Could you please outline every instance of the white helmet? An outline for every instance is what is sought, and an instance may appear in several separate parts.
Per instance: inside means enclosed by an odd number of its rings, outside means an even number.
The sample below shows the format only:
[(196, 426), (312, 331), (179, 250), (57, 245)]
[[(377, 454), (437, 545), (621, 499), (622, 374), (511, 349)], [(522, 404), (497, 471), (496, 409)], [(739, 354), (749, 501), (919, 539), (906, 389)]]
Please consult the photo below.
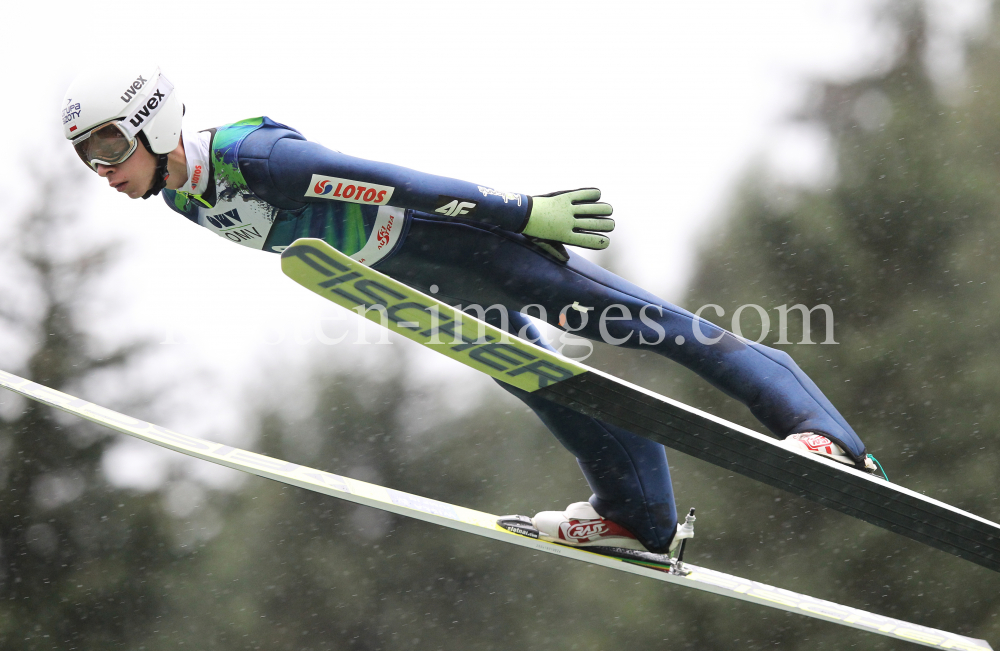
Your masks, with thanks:
[(125, 64), (114, 66), (103, 66), (80, 74), (69, 87), (62, 106), (62, 119), (65, 137), (72, 142), (80, 158), (95, 170), (97, 164), (115, 165), (124, 162), (135, 150), (140, 139), (157, 158), (157, 173), (152, 186), (144, 199), (155, 194), (165, 185), (167, 155), (177, 147), (181, 136), (181, 125), (184, 108), (176, 91), (157, 66), (150, 64)]

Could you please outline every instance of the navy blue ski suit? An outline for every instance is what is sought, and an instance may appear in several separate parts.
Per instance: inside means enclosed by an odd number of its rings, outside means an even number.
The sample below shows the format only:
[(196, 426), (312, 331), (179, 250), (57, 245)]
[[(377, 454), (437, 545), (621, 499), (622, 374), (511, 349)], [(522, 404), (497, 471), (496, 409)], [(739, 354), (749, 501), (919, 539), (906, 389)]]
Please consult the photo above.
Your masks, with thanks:
[[(526, 305), (543, 305), (549, 322), (558, 328), (560, 311), (571, 304), (591, 308), (586, 326), (574, 333), (600, 342), (600, 315), (611, 306), (612, 319), (603, 320), (608, 334), (626, 347), (648, 349), (686, 366), (729, 396), (745, 404), (766, 428), (779, 437), (802, 432), (821, 432), (840, 444), (857, 461), (865, 456), (864, 444), (824, 395), (787, 354), (736, 337), (671, 304), (571, 252), (566, 260), (521, 234), (531, 207), (531, 197), (344, 155), (311, 142), (292, 129), (263, 118), (211, 130), (210, 188), (198, 198), (166, 190), (167, 205), (194, 221), (242, 244), (279, 252), (299, 236), (322, 237), (348, 254), (378, 250), (366, 263), (396, 279), (427, 293), (434, 286), (437, 297), (454, 305), (506, 306), (510, 330), (537, 340), (540, 335), (522, 313)], [(675, 533), (677, 517), (664, 447), (623, 429), (583, 415), (520, 390), (500, 384), (528, 405), (576, 458), (594, 494), (589, 500), (599, 514), (629, 529), (650, 551), (665, 552)], [(254, 205), (263, 217), (251, 232), (246, 215)], [(580, 326), (581, 313), (569, 309), (571, 328)], [(499, 326), (495, 309), (486, 318)], [(701, 342), (722, 336), (714, 345)], [(692, 331), (698, 325), (703, 341)]]

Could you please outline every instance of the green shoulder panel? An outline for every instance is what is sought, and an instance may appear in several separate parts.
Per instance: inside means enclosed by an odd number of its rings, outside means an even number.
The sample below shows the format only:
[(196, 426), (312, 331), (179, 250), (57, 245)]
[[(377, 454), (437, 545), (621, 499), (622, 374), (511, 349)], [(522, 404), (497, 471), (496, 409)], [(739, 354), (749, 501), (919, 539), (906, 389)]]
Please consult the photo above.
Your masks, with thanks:
[(191, 195), (176, 190), (164, 189), (162, 193), (165, 201), (170, 208), (192, 221), (197, 222), (198, 212), (197, 205), (191, 201)]
[[(275, 247), (282, 248), (303, 237), (312, 237), (321, 239), (345, 254), (351, 255), (362, 249), (372, 233), (379, 207), (336, 201), (309, 202), (298, 210), (274, 210), (274, 219), (263, 246), (264, 250), (273, 251)], [(215, 205), (241, 197), (248, 201), (262, 201), (253, 192), (239, 168), (239, 149), (243, 140), (258, 129), (269, 126), (282, 126), (265, 117), (255, 117), (218, 127), (213, 135), (210, 154), (215, 186), (218, 193)], [(175, 192), (166, 195), (168, 205), (197, 222), (198, 198), (183, 192)]]
[(212, 162), (216, 181), (221, 181), (238, 193), (248, 192), (249, 188), (239, 168), (238, 159), (239, 144), (249, 135), (264, 125), (265, 118), (259, 117), (242, 120), (228, 125), (218, 127), (212, 141)]

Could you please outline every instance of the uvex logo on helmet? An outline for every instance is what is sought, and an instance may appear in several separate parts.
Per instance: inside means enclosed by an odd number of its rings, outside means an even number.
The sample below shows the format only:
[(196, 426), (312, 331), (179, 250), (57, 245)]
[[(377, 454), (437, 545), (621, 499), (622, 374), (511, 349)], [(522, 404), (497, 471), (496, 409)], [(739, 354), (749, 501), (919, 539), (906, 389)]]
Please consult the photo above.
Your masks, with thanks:
[(146, 80), (140, 75), (125, 91), (120, 97), (124, 103), (128, 103), (135, 97), (137, 93), (145, 84), (147, 80)]
[(133, 127), (140, 127), (146, 118), (150, 117), (150, 112), (156, 109), (160, 102), (166, 99), (164, 95), (159, 89), (155, 89), (153, 94), (140, 109), (133, 114), (129, 121)]

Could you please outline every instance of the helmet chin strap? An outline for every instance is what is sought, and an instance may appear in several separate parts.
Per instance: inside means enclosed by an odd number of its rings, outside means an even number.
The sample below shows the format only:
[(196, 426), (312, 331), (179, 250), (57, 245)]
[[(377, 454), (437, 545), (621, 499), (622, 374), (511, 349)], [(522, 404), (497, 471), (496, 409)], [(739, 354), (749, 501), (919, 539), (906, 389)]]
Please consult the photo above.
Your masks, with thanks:
[(142, 197), (142, 199), (147, 199), (160, 193), (166, 185), (169, 174), (167, 168), (168, 156), (165, 154), (160, 154), (155, 156), (157, 157), (157, 164), (152, 184), (149, 189)]
[[(157, 163), (150, 188), (142, 197), (144, 200), (157, 195), (163, 190), (166, 185), (169, 174), (167, 167), (168, 161), (168, 154), (152, 154), (156, 159)], [(137, 135), (147, 151), (152, 152), (145, 134), (140, 131)]]

